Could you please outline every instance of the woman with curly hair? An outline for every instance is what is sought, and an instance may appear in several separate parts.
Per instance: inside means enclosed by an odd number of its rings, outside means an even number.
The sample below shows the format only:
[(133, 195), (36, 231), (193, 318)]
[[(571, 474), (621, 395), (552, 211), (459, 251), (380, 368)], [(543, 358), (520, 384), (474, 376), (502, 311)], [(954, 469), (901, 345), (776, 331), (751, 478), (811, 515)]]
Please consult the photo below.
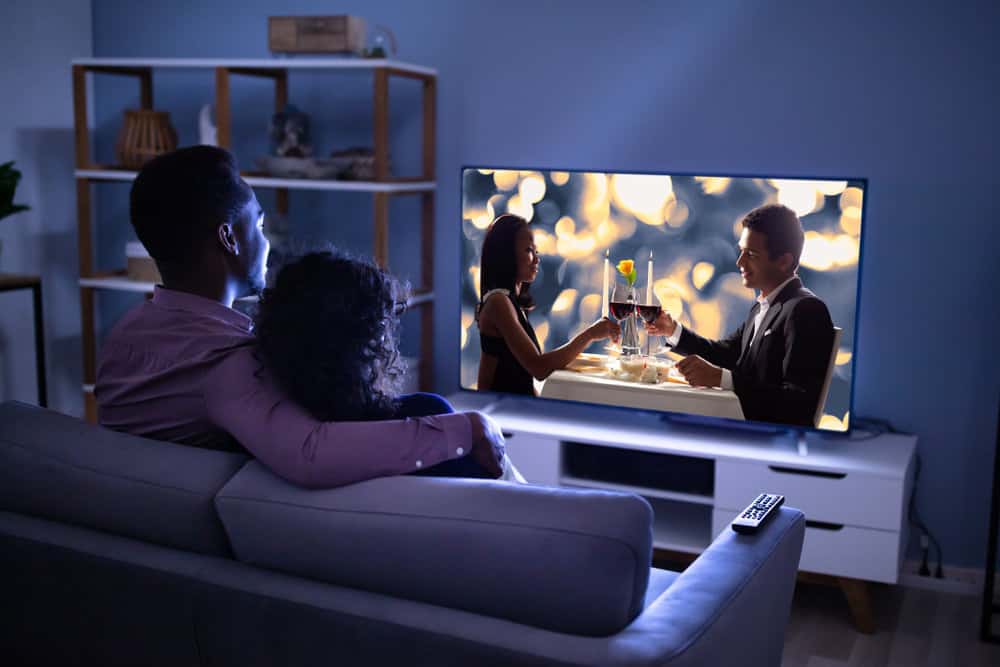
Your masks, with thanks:
[(477, 307), (476, 318), (480, 334), (481, 350), (477, 389), (531, 395), (535, 394), (533, 379), (543, 380), (556, 370), (564, 368), (594, 341), (606, 338), (617, 340), (621, 328), (606, 317), (601, 318), (564, 345), (549, 352), (542, 352), (534, 330), (525, 313), (535, 306), (528, 288), (537, 276), (539, 260), (532, 233), (526, 219), (512, 214), (503, 214), (496, 218), (488, 228), (482, 245), (480, 284), (481, 301)]
[[(409, 288), (373, 263), (330, 248), (288, 259), (279, 271), (272, 287), (263, 290), (255, 317), (256, 355), (285, 393), (321, 421), (362, 421), (414, 417), (455, 412), (443, 397), (431, 393), (399, 394), (405, 368), (398, 351), (399, 317), (405, 306)], [(417, 472), (417, 474), (492, 477), (468, 455)]]

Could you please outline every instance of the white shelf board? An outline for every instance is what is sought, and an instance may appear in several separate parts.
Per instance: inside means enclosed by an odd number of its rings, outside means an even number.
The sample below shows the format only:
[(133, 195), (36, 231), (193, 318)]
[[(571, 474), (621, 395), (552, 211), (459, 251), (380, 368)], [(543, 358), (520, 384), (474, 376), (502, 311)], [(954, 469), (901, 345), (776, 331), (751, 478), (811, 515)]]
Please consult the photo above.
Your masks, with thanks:
[[(388, 182), (331, 180), (295, 179), (252, 176), (245, 176), (244, 179), (250, 186), (266, 188), (282, 188), (302, 190), (314, 190), (393, 193), (398, 192), (432, 191), (436, 190), (436, 183), (432, 181), (398, 182)], [(79, 169), (74, 171), (77, 178), (88, 178), (93, 180), (116, 181), (133, 181), (138, 172), (123, 170), (101, 170)]]
[(714, 502), (713, 497), (703, 495), (677, 492), (649, 487), (602, 481), (572, 476), (562, 475), (560, 479), (560, 485), (584, 487), (635, 493), (647, 497), (701, 505), (712, 506)]
[(81, 58), (72, 60), (72, 65), (131, 68), (142, 67), (184, 69), (197, 69), (222, 67), (264, 69), (341, 70), (373, 70), (379, 68), (390, 68), (424, 75), (437, 76), (437, 70), (432, 68), (389, 59), (373, 59), (345, 56), (330, 56), (326, 57), (298, 57), (251, 59), (229, 58), (224, 59), (180, 58)]
[[(149, 282), (132, 280), (124, 277), (102, 277), (98, 278), (79, 278), (79, 286), (106, 290), (132, 292), (150, 294), (154, 291), (155, 283)], [(253, 302), (258, 300), (258, 296), (254, 295), (241, 298), (237, 301)]]
[(106, 278), (79, 278), (79, 285), (83, 287), (89, 287), (101, 289), (145, 293), (152, 293), (154, 289), (154, 283), (141, 281), (137, 281), (122, 277), (108, 277)]
[(247, 176), (243, 178), (250, 186), (269, 188), (280, 188), (310, 190), (320, 190), (388, 193), (422, 191), (432, 191), (436, 189), (436, 183), (432, 181), (394, 182), (388, 183), (369, 181), (324, 180), (294, 179), (252, 176)]
[(419, 294), (415, 295), (408, 299), (407, 306), (410, 307), (418, 306), (423, 304), (433, 302), (435, 297), (433, 292), (429, 292), (427, 293)]
[[(79, 278), (79, 285), (83, 287), (89, 287), (97, 289), (143, 293), (148, 294), (154, 291), (155, 284), (151, 282), (137, 281), (122, 277), (101, 277), (99, 278)], [(407, 305), (411, 307), (434, 301), (434, 292), (415, 295), (408, 300)], [(257, 301), (257, 296), (251, 296), (240, 299), (242, 301)]]

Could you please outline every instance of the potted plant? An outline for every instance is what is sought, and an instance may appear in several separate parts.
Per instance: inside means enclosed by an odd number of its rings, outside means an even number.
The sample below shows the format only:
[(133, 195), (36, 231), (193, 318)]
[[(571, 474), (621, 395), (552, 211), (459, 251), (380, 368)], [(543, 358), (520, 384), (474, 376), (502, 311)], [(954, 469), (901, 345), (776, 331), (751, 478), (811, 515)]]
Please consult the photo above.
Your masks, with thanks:
[[(21, 177), (21, 173), (13, 167), (14, 162), (12, 161), (0, 165), (0, 220), (17, 213), (29, 210), (28, 206), (14, 203), (14, 198), (17, 185)], [(2, 253), (2, 242), (0, 242), (0, 253)]]

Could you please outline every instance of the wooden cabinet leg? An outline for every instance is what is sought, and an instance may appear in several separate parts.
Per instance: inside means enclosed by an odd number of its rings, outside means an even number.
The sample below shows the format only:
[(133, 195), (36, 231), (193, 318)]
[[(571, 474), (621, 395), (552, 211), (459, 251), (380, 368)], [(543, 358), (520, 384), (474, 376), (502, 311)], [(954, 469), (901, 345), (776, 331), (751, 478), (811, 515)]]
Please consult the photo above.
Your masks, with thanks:
[(837, 581), (847, 600), (856, 629), (860, 632), (866, 634), (873, 634), (875, 630), (875, 624), (867, 582), (859, 580), (840, 577)]

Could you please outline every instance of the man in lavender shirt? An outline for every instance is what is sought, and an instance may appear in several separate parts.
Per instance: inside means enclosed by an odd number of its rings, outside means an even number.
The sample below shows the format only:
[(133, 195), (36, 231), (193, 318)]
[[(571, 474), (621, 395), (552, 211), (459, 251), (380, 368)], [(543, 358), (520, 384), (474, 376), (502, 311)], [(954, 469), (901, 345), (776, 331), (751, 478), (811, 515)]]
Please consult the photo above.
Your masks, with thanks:
[(388, 421), (320, 422), (284, 395), (253, 355), (254, 340), (251, 319), (232, 308), (234, 300), (263, 290), (269, 244), (263, 233), (263, 212), (251, 188), (240, 177), (234, 158), (224, 149), (198, 145), (155, 158), (143, 167), (130, 190), (130, 218), (139, 238), (155, 260), (163, 281), (151, 298), (125, 315), (110, 332), (101, 352), (95, 389), (100, 423), (106, 427), (143, 436), (211, 448), (245, 450), (286, 480), (308, 487), (334, 487), (373, 478), (413, 472), (467, 455), (494, 476), (499, 476), (504, 455), (503, 437), (494, 421), (476, 411)]

